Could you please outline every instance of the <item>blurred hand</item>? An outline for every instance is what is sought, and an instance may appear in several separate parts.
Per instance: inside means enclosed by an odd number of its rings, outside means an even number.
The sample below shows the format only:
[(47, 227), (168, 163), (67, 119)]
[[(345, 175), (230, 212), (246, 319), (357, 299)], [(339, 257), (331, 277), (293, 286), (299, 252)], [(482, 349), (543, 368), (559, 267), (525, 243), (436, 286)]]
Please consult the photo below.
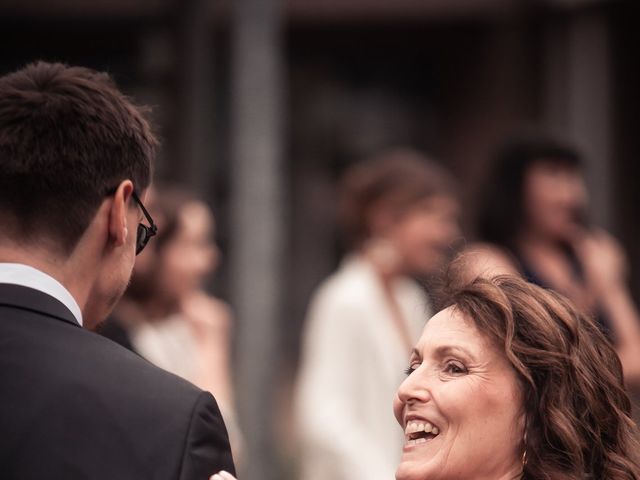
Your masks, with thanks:
[(237, 480), (234, 476), (230, 474), (225, 471), (220, 471), (220, 472), (212, 476), (211, 476), (209, 480)]
[(226, 338), (231, 327), (231, 316), (228, 307), (222, 302), (209, 296), (203, 292), (195, 292), (190, 295), (181, 301), (181, 308), (185, 317), (196, 330), (199, 334), (199, 338), (205, 338), (209, 336), (213, 336)]
[(626, 384), (637, 387), (640, 386), (640, 345), (637, 343), (630, 343), (622, 349), (617, 350), (623, 367), (623, 372)]
[(613, 290), (624, 288), (627, 275), (627, 262), (625, 254), (619, 243), (609, 234), (603, 230), (596, 230), (585, 233), (577, 240), (574, 247), (579, 260), (584, 270), (585, 278), (589, 287), (593, 294), (600, 298)]

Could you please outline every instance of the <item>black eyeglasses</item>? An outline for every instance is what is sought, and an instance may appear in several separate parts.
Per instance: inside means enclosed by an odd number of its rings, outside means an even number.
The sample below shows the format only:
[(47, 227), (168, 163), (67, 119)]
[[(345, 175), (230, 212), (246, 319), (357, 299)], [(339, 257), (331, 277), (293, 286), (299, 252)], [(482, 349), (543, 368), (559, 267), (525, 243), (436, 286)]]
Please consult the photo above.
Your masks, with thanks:
[[(136, 245), (136, 255), (140, 254), (146, 246), (150, 238), (156, 235), (158, 231), (158, 229), (151, 216), (139, 198), (135, 191), (132, 192), (132, 197), (138, 205), (149, 224), (149, 226), (139, 223), (137, 228)], [(116, 188), (108, 191), (106, 195), (112, 195), (116, 193)]]
[(140, 254), (146, 246), (150, 238), (156, 235), (158, 229), (151, 216), (135, 192), (132, 192), (132, 197), (138, 205), (149, 224), (149, 226), (139, 223), (137, 228), (136, 247), (136, 255)]

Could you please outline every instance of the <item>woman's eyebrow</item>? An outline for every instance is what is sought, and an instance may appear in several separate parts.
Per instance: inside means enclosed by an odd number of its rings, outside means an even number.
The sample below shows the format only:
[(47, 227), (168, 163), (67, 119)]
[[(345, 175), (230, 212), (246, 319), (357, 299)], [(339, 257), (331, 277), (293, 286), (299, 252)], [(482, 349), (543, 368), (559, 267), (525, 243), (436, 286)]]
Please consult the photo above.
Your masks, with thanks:
[[(448, 354), (462, 354), (472, 360), (475, 360), (475, 355), (469, 350), (462, 346), (456, 345), (443, 345), (438, 347), (434, 350), (433, 354), (440, 357), (445, 356)], [(414, 347), (411, 352), (410, 359), (418, 358), (422, 358), (420, 351), (417, 347)]]
[(461, 354), (465, 356), (471, 360), (475, 360), (475, 355), (470, 351), (463, 346), (455, 345), (443, 345), (436, 348), (434, 352), (435, 355), (440, 357), (445, 356), (449, 354)]

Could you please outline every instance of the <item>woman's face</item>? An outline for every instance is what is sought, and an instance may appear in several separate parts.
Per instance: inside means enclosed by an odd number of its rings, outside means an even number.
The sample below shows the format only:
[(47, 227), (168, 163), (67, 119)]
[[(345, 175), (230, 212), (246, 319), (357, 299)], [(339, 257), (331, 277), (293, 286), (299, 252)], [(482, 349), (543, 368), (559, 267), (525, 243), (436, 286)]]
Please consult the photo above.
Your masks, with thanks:
[(161, 289), (164, 294), (174, 298), (179, 298), (201, 287), (204, 278), (215, 269), (218, 256), (218, 252), (213, 240), (214, 222), (209, 210), (203, 203), (193, 202), (185, 205), (179, 213), (178, 225), (174, 236), (169, 240), (160, 253), (159, 260)]
[(523, 187), (524, 195), (523, 207), (529, 227), (542, 235), (566, 242), (571, 242), (583, 227), (584, 217), (587, 201), (587, 192), (583, 176), (579, 169), (572, 167), (560, 165), (552, 161), (540, 160), (530, 165), (525, 174)]
[(434, 272), (446, 262), (453, 242), (460, 235), (459, 222), (459, 216), (460, 208), (458, 202), (451, 196), (437, 195), (421, 201), (402, 213), (389, 230), (387, 237), (397, 250), (406, 273), (417, 275), (428, 275)]
[(401, 461), (396, 472), (396, 480), (492, 480), (516, 478), (522, 469), (521, 463), (524, 416), (520, 390), (516, 374), (503, 353), (495, 347), (467, 320), (452, 306), (435, 315), (427, 324), (410, 360), (410, 374), (400, 387), (394, 401), (394, 414), (405, 432), (405, 444)]

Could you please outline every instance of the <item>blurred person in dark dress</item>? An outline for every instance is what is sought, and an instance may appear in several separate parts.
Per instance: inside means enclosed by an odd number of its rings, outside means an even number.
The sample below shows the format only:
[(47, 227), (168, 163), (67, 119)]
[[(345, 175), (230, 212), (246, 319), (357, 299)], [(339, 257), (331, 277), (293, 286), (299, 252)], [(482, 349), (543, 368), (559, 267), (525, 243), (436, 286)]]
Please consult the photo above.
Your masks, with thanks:
[(501, 273), (519, 273), (527, 280), (542, 286), (553, 289), (567, 296), (583, 311), (595, 317), (604, 331), (614, 342), (622, 362), (627, 383), (631, 386), (640, 386), (640, 323), (638, 313), (627, 286), (627, 261), (621, 245), (605, 230), (589, 224), (587, 215), (588, 195), (584, 177), (582, 159), (575, 149), (551, 137), (537, 133), (528, 132), (517, 135), (498, 151), (481, 200), (477, 230), (480, 242), (469, 247), (468, 266), (470, 276)]

